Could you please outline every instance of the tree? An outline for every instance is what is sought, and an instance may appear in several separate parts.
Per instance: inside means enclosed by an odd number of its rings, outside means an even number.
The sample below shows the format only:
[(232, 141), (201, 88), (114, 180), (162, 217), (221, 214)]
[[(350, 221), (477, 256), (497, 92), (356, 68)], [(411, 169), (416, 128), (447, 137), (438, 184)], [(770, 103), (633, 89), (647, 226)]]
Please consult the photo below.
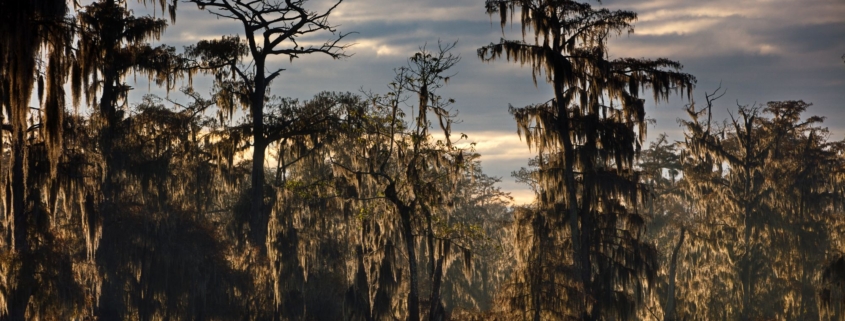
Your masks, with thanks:
[[(220, 199), (238, 187), (237, 183), (245, 172), (227, 171), (215, 150), (221, 140), (217, 129), (219, 120), (205, 115), (214, 105), (212, 100), (204, 99), (187, 88), (182, 91), (193, 101), (184, 105), (176, 103), (167, 108), (163, 99), (148, 94), (132, 109), (122, 123), (125, 133), (114, 140), (114, 145), (125, 163), (122, 170), (120, 212), (111, 214), (117, 223), (108, 225), (109, 231), (104, 231), (98, 249), (97, 266), (109, 280), (102, 281), (102, 291), (108, 298), (100, 298), (100, 314), (116, 320), (143, 320), (163, 318), (186, 319), (231, 319), (244, 314), (246, 310), (238, 301), (243, 296), (231, 294), (252, 292), (249, 271), (237, 269), (225, 255), (231, 242), (222, 235), (219, 223), (227, 218), (213, 213), (230, 205)], [(118, 296), (113, 287), (118, 287), (124, 292)]]
[[(42, 249), (37, 239), (44, 236), (45, 231), (35, 224), (42, 208), (40, 193), (53, 187), (31, 167), (33, 160), (46, 161), (50, 165), (37, 171), (45, 170), (54, 178), (62, 142), (61, 132), (64, 112), (64, 92), (62, 88), (70, 61), (67, 51), (71, 38), (67, 14), (68, 9), (65, 1), (3, 1), (0, 5), (0, 17), (3, 21), (0, 31), (0, 86), (0, 101), (2, 129), (0, 133), (0, 144), (5, 150), (6, 132), (9, 132), (11, 157), (10, 162), (3, 161), (0, 171), (3, 177), (2, 192), (6, 201), (4, 217), (11, 217), (9, 246), (6, 250), (13, 254), (12, 260), (18, 267), (3, 306), (5, 320), (24, 320), (31, 297), (43, 294), (36, 291), (39, 285), (46, 286), (36, 275), (37, 264), (36, 253)], [(33, 113), (29, 104), (37, 83), (37, 99), (44, 104)], [(46, 154), (41, 154), (32, 143), (40, 140), (46, 148)], [(47, 68), (42, 67), (41, 57), (46, 58)], [(36, 234), (31, 232), (37, 228), (42, 233)], [(56, 200), (43, 200), (52, 203)], [(12, 168), (4, 166), (10, 163)]]
[[(338, 1), (324, 11), (318, 12), (306, 9), (307, 0), (242, 1), (238, 0), (189, 0), (200, 8), (208, 8), (210, 13), (220, 18), (235, 20), (243, 25), (246, 48), (241, 47), (240, 38), (224, 38), (219, 41), (205, 41), (190, 49), (187, 56), (203, 60), (200, 67), (214, 69), (221, 86), (232, 95), (230, 99), (247, 107), (251, 120), (251, 130), (253, 155), (251, 181), (250, 234), (252, 242), (261, 248), (266, 248), (265, 240), (268, 218), (264, 202), (265, 171), (264, 166), (267, 147), (273, 142), (284, 137), (275, 137), (265, 123), (265, 104), (270, 84), (284, 69), (279, 68), (273, 69), (268, 63), (267, 58), (283, 54), (292, 60), (302, 55), (321, 53), (336, 59), (347, 56), (344, 52), (348, 45), (339, 44), (348, 34), (339, 33), (328, 21), (328, 17), (343, 0)], [(301, 45), (298, 38), (328, 31), (333, 35), (333, 39), (317, 45)], [(236, 104), (232, 103), (220, 107), (229, 108), (229, 114)], [(250, 59), (245, 65), (241, 59), (248, 55)], [(221, 72), (220, 67), (228, 68)]]
[[(656, 245), (672, 244), (671, 248), (658, 249), (662, 253), (671, 253), (667, 263), (660, 265), (667, 265), (665, 296), (661, 302), (664, 314), (663, 321), (675, 320), (674, 314), (676, 303), (676, 278), (678, 267), (679, 254), (684, 244), (688, 228), (679, 216), (684, 214), (683, 205), (678, 203), (680, 187), (678, 178), (682, 169), (682, 165), (675, 144), (669, 144), (667, 134), (661, 134), (643, 153), (638, 166), (642, 171), (641, 180), (648, 188), (647, 203), (643, 205), (643, 210), (648, 212), (650, 236), (654, 237)], [(672, 240), (662, 242), (660, 238), (666, 234), (673, 238), (675, 230), (679, 230), (678, 241), (673, 244)]]
[[(837, 187), (838, 174), (842, 168), (840, 155), (842, 148), (842, 141), (830, 141), (828, 129), (820, 125), (825, 118), (817, 116), (803, 116), (811, 104), (799, 101), (769, 101), (763, 109), (760, 127), (764, 140), (773, 140), (768, 162), (764, 170), (766, 182), (772, 189), (771, 196), (765, 201), (769, 204), (762, 209), (771, 209), (756, 228), (759, 229), (760, 254), (765, 262), (755, 294), (760, 302), (785, 302), (760, 311), (752, 311), (757, 315), (794, 319), (806, 319), (821, 318), (830, 311), (825, 310), (824, 297), (818, 297), (823, 285), (816, 276), (823, 273), (819, 268), (835, 257), (839, 231), (843, 223), (838, 206), (842, 196)], [(772, 280), (785, 280), (788, 282), (776, 282)], [(791, 301), (783, 298), (796, 298)]]
[[(732, 135), (720, 140), (718, 135), (711, 134), (709, 123), (705, 123), (707, 129), (702, 131), (697, 123), (685, 123), (688, 128), (697, 127), (688, 135), (687, 148), (691, 154), (701, 157), (708, 155), (713, 157), (716, 162), (726, 162), (729, 167), (727, 180), (735, 181), (726, 192), (729, 200), (733, 202), (734, 207), (740, 209), (740, 215), (736, 218), (743, 231), (739, 241), (744, 245), (738, 252), (743, 306), (741, 317), (744, 321), (751, 318), (752, 301), (756, 276), (760, 268), (757, 264), (762, 263), (756, 240), (757, 234), (751, 232), (762, 228), (758, 225), (762, 220), (764, 196), (771, 192), (771, 188), (764, 183), (763, 170), (775, 140), (764, 140), (758, 119), (759, 108), (740, 106), (738, 111), (740, 118), (731, 117)], [(709, 116), (713, 98), (707, 95), (707, 112)], [(696, 116), (699, 112), (694, 109), (694, 105), (690, 105), (688, 113)], [(717, 90), (713, 95), (719, 94)]]
[(458, 183), (457, 189), (453, 193), (454, 212), (445, 220), (439, 220), (438, 225), (449, 232), (439, 234), (449, 236), (452, 243), (459, 243), (460, 252), (456, 253), (463, 264), (456, 264), (457, 258), (447, 256), (444, 269), (443, 291), (442, 295), (446, 311), (456, 318), (456, 312), (469, 310), (490, 311), (494, 308), (494, 296), (513, 270), (512, 244), (508, 238), (513, 219), (513, 211), (510, 207), (513, 200), (509, 193), (503, 191), (496, 185), (501, 182), (500, 178), (488, 176), (482, 170), (481, 161), (473, 161), (472, 168), (468, 170)]
[[(344, 200), (334, 189), (329, 156), (334, 148), (347, 148), (340, 143), (347, 138), (348, 132), (344, 130), (366, 104), (357, 96), (346, 93), (330, 93), (324, 92), (307, 101), (300, 102), (292, 99), (269, 99), (266, 120), (269, 140), (278, 142), (276, 173), (267, 239), (273, 294), (276, 306), (275, 316), (285, 319), (309, 318), (328, 319), (340, 318), (344, 313), (338, 301), (343, 292), (341, 287), (327, 285), (341, 283), (347, 276), (340, 273), (342, 264), (346, 234), (342, 233), (349, 222), (342, 217)], [(337, 231), (336, 235), (322, 235), (327, 231)], [(331, 258), (321, 257), (328, 254)]]
[[(160, 37), (167, 27), (167, 21), (150, 16), (136, 17), (126, 8), (126, 2), (122, 0), (104, 0), (82, 7), (78, 14), (78, 51), (75, 64), (71, 70), (70, 81), (74, 103), (78, 104), (82, 95), (96, 112), (92, 123), (98, 130), (98, 147), (102, 158), (97, 166), (103, 169), (102, 183), (98, 191), (87, 191), (98, 204), (96, 210), (85, 214), (92, 216), (86, 226), (91, 239), (87, 244), (89, 253), (96, 253), (95, 258), (101, 266), (99, 280), (103, 282), (101, 295), (97, 295), (97, 315), (102, 318), (117, 319), (127, 310), (121, 300), (122, 285), (116, 283), (123, 263), (113, 258), (124, 250), (111, 244), (104, 248), (97, 247), (100, 237), (111, 239), (120, 235), (125, 212), (118, 209), (129, 196), (124, 190), (131, 184), (131, 173), (126, 171), (133, 155), (120, 143), (125, 142), (128, 128), (125, 111), (127, 94), (133, 88), (123, 81), (132, 72), (148, 76), (159, 85), (165, 85), (168, 90), (172, 88), (175, 80), (184, 75), (181, 57), (177, 56), (174, 48), (165, 45), (151, 47), (147, 41)], [(175, 5), (170, 5), (171, 19), (175, 18)], [(159, 1), (163, 9), (166, 1)]]
[[(153, 48), (146, 41), (158, 38), (165, 31), (167, 24), (166, 20), (152, 17), (136, 17), (125, 7), (126, 3), (122, 0), (103, 0), (83, 7), (78, 18), (80, 22), (77, 61), (72, 70), (71, 85), (73, 100), (77, 105), (82, 94), (97, 112), (102, 128), (100, 134), (100, 146), (104, 157), (105, 177), (103, 187), (102, 215), (108, 216), (108, 212), (112, 211), (120, 192), (120, 183), (117, 176), (124, 167), (119, 154), (115, 149), (114, 140), (123, 135), (121, 122), (125, 116), (121, 109), (126, 107), (126, 98), (131, 87), (123, 81), (130, 72), (140, 73), (147, 76), (159, 85), (166, 85), (167, 90), (172, 89), (175, 79), (184, 75), (182, 68), (182, 59), (176, 55), (174, 48), (164, 45)], [(175, 18), (175, 5), (171, 5), (171, 19)], [(95, 97), (99, 91), (99, 98)], [(161, 1), (162, 8), (165, 2)]]
[[(705, 292), (690, 290), (679, 294), (678, 317), (690, 315), (706, 315), (710, 318), (734, 318), (746, 320), (760, 318), (813, 319), (824, 315), (823, 307), (816, 303), (819, 286), (814, 276), (821, 271), (815, 269), (831, 258), (827, 247), (836, 245), (834, 234), (841, 222), (834, 213), (841, 211), (836, 205), (840, 195), (834, 182), (841, 161), (836, 155), (841, 147), (840, 142), (827, 142), (827, 130), (817, 125), (824, 119), (816, 116), (807, 117), (801, 116), (810, 105), (801, 101), (770, 102), (755, 108), (739, 105), (738, 117), (732, 117), (722, 125), (711, 121), (712, 102), (721, 95), (718, 90), (712, 94), (706, 94), (707, 106), (700, 110), (688, 106), (689, 119), (681, 122), (685, 129), (683, 194), (695, 203), (698, 209), (690, 214), (688, 255), (682, 260), (694, 262), (679, 282), (689, 285), (707, 283)], [(710, 310), (707, 306), (729, 304), (742, 301), (742, 308), (734, 311)], [(696, 302), (710, 302), (702, 306)], [(698, 120), (705, 115), (706, 121)]]
[[(664, 58), (654, 60), (625, 58), (607, 60), (607, 40), (612, 33), (633, 32), (632, 22), (637, 18), (634, 12), (594, 9), (588, 4), (571, 1), (488, 0), (485, 5), (489, 14), (499, 14), (502, 29), (512, 16), (508, 13), (519, 8), (521, 27), (524, 35), (531, 31), (535, 37), (534, 43), (506, 40), (480, 48), (477, 55), (484, 61), (498, 60), (504, 55), (507, 60), (530, 65), (535, 80), (543, 72), (556, 97), (546, 103), (511, 110), (530, 147), (535, 147), (542, 161), (538, 179), (542, 190), (538, 196), (542, 205), (549, 210), (566, 208), (566, 213), (550, 212), (547, 223), (554, 232), (560, 227), (562, 217), (567, 219), (577, 283), (581, 289), (570, 316), (583, 319), (595, 319), (612, 316), (629, 317), (644, 285), (639, 281), (649, 279), (651, 265), (647, 247), (638, 240), (641, 218), (627, 209), (635, 207), (642, 191), (636, 180), (637, 172), (631, 164), (638, 153), (645, 134), (644, 101), (639, 98), (639, 90), (652, 89), (656, 101), (665, 100), (672, 91), (690, 91), (694, 82), (693, 76), (678, 72), (681, 64)], [(624, 259), (601, 250), (615, 237), (625, 242), (615, 244), (623, 249)], [(617, 236), (613, 224), (631, 224)], [(541, 319), (541, 313), (535, 313), (534, 319)]]
[[(466, 136), (453, 140), (452, 129), (456, 114), (448, 106), (454, 101), (440, 97), (436, 91), (447, 83), (451, 76), (445, 73), (459, 61), (459, 57), (448, 52), (454, 47), (454, 43), (446, 45), (440, 44), (437, 51), (430, 51), (423, 47), (408, 60), (408, 66), (398, 69), (394, 80), (389, 86), (391, 92), (384, 96), (373, 95), (370, 99), (387, 116), (361, 125), (362, 136), (371, 138), (356, 157), (349, 162), (336, 161), (338, 166), (349, 174), (369, 177), (376, 180), (381, 194), (394, 208), (399, 217), (401, 235), (408, 256), (409, 282), (407, 319), (420, 320), (420, 287), (416, 237), (421, 234), (428, 253), (429, 273), (431, 279), (429, 317), (436, 319), (444, 317), (441, 295), (444, 261), (453, 256), (451, 250), (461, 251), (460, 243), (453, 243), (446, 229), (439, 229), (435, 224), (440, 221), (448, 221), (455, 204), (450, 200), (455, 187), (473, 156), (464, 149), (454, 144)], [(408, 99), (406, 92), (414, 93), (417, 99), (416, 114), (411, 110), (412, 124), (406, 124), (402, 119), (406, 114), (400, 106)], [(441, 129), (442, 139), (435, 140), (431, 131), (434, 121)]]

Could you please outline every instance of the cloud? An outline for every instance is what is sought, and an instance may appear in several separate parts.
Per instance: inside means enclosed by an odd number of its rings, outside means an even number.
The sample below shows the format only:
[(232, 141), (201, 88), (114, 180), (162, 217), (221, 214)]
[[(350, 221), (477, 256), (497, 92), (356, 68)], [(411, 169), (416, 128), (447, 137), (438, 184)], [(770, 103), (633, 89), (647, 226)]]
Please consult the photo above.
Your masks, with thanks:
[(517, 160), (524, 163), (531, 157), (532, 153), (527, 146), (526, 142), (517, 135), (515, 131), (467, 131), (468, 142), (474, 142), (476, 151), (480, 153), (482, 162), (491, 161), (508, 161)]
[(525, 185), (517, 182), (510, 176), (512, 172), (527, 166), (528, 159), (533, 158), (535, 152), (530, 151), (525, 141), (520, 139), (515, 131), (491, 130), (484, 131), (470, 131), (466, 133), (470, 142), (475, 142), (475, 149), (481, 156), (480, 161), (485, 174), (495, 177), (500, 177), (502, 181), (499, 185), (504, 191), (510, 192), (515, 204), (527, 204), (533, 200), (535, 194)]
[(364, 3), (345, 2), (340, 5), (333, 16), (333, 20), (342, 25), (357, 23), (377, 21), (391, 23), (423, 22), (428, 23), (447, 22), (470, 19), (478, 21), (485, 20), (484, 7), (476, 1), (468, 0), (433, 0), (423, 1), (401, 0), (371, 0)]
[[(845, 66), (841, 58), (845, 51), (845, 6), (841, 0), (710, 0), (688, 1), (666, 0), (604, 0), (603, 5), (610, 8), (636, 11), (639, 17), (633, 34), (612, 38), (610, 45), (610, 57), (669, 58), (685, 64), (684, 71), (697, 76), (696, 101), (703, 101), (703, 93), (712, 91), (721, 84), (728, 92), (716, 105), (716, 119), (727, 117), (726, 110), (740, 104), (763, 103), (774, 100), (801, 99), (816, 104), (807, 113), (830, 116), (827, 125), (834, 129), (834, 139), (845, 134), (845, 118), (837, 117), (845, 108)], [(351, 57), (337, 60), (315, 55), (291, 61), (283, 57), (272, 59), (273, 65), (287, 69), (272, 85), (273, 94), (306, 99), (323, 90), (357, 92), (360, 88), (381, 92), (394, 76), (393, 69), (406, 64), (406, 59), (425, 43), (431, 47), (440, 39), (445, 42), (459, 40), (454, 52), (463, 58), (454, 70), (458, 74), (439, 92), (442, 96), (456, 99), (455, 108), (463, 122), (454, 126), (454, 131), (467, 133), (481, 154), (485, 173), (504, 178), (501, 187), (530, 200), (530, 192), (508, 176), (526, 163), (532, 154), (518, 138), (514, 121), (507, 111), (509, 105), (520, 106), (547, 101), (553, 96), (550, 87), (541, 81), (535, 88), (529, 69), (505, 60), (485, 64), (476, 58), (476, 49), (502, 38), (521, 39), (519, 24), (508, 26), (502, 31), (495, 17), (491, 20), (478, 0), (371, 0), (359, 2), (343, 1), (329, 20), (343, 32), (357, 31), (349, 37)], [(159, 41), (178, 47), (222, 35), (243, 34), (239, 23), (215, 17), (190, 5), (181, 5), (177, 14), (177, 21)], [(657, 124), (649, 129), (651, 138), (664, 131), (673, 139), (683, 139), (676, 119), (686, 117), (682, 107), (690, 102), (677, 96), (656, 107), (646, 92), (648, 117), (657, 119)], [(316, 0), (308, 3), (325, 7), (330, 1)], [(306, 39), (312, 41), (326, 39), (327, 34)], [(144, 83), (134, 88), (146, 88)]]
[(721, 20), (719, 17), (705, 16), (684, 16), (671, 18), (671, 21), (659, 20), (650, 20), (642, 19), (637, 25), (636, 34), (641, 35), (650, 35), (657, 36), (671, 34), (678, 34), (682, 35), (699, 32), (712, 27)]
[(795, 52), (790, 50), (792, 45), (800, 43), (807, 43), (811, 46), (834, 46), (835, 39), (843, 39), (843, 30), (845, 11), (845, 5), (839, 0), (790, 1), (769, 1), (763, 0), (749, 1), (711, 0), (709, 1), (614, 1), (607, 4), (614, 9), (629, 9), (638, 12), (639, 19), (636, 24), (635, 38), (642, 36), (666, 36), (664, 43), (668, 46), (651, 46), (658, 53), (692, 56), (708, 56), (741, 52), (762, 54), (789, 55)]

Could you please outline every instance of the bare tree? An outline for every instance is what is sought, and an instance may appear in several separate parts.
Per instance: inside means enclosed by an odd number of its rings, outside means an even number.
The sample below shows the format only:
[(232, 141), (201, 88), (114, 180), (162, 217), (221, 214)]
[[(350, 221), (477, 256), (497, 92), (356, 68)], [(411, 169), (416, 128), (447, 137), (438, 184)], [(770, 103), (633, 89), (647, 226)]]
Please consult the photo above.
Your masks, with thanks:
[[(202, 59), (199, 67), (213, 69), (218, 81), (229, 94), (248, 110), (251, 117), (252, 142), (253, 152), (251, 180), (250, 238), (259, 248), (265, 248), (264, 241), (268, 216), (265, 210), (264, 197), (265, 174), (264, 170), (265, 152), (272, 139), (265, 122), (265, 105), (269, 84), (286, 69), (268, 66), (268, 57), (280, 55), (288, 56), (292, 60), (306, 54), (318, 53), (327, 55), (335, 59), (346, 57), (344, 50), (349, 46), (340, 43), (349, 33), (341, 33), (328, 22), (328, 17), (343, 0), (339, 0), (325, 10), (315, 11), (306, 8), (307, 0), (275, 0), (253, 1), (229, 0), (189, 0), (202, 9), (207, 8), (210, 13), (218, 17), (235, 20), (243, 25), (245, 48), (239, 37), (225, 37), (221, 40), (202, 42), (194, 47), (188, 48), (188, 57)], [(324, 32), (333, 34), (329, 40), (315, 45), (300, 39)], [(231, 103), (228, 107), (230, 115), (233, 107)], [(248, 54), (249, 60), (243, 60)]]

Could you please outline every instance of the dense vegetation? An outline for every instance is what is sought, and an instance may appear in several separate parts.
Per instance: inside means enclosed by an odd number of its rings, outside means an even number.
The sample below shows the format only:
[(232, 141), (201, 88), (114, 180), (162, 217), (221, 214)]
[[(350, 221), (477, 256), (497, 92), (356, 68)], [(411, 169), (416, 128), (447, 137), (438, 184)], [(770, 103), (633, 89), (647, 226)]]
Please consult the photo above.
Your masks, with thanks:
[[(636, 12), (614, 11), (575, 1), (527, 0), (487, 0), (483, 8), (504, 27), (518, 23), (524, 37), (478, 48), (478, 56), (493, 68), (503, 60), (528, 66), (538, 86), (550, 85), (555, 95), (544, 102), (510, 109), (521, 137), (533, 151), (527, 167), (512, 174), (536, 193), (534, 203), (518, 206), (496, 185), (501, 179), (484, 174), (471, 138), (452, 131), (458, 124), (456, 101), (440, 95), (460, 61), (452, 43), (424, 46), (396, 71), (385, 92), (339, 93), (325, 91), (306, 101), (270, 95), (268, 87), (285, 73), (268, 58), (280, 56), (294, 60), (308, 54), (345, 58), (353, 48), (329, 20), (339, 2), (315, 12), (307, 0), (189, 0), (218, 18), (236, 20), (243, 28), (238, 36), (224, 36), (183, 48), (148, 45), (166, 31), (167, 19), (134, 16), (124, 0), (98, 0), (84, 5), (58, 0), (4, 1), (0, 1), (0, 147), (0, 320), (759, 320), (837, 320), (845, 318), (845, 219), (845, 141), (832, 141), (821, 117), (805, 115), (811, 104), (798, 100), (736, 107), (723, 122), (711, 118), (723, 91), (707, 92), (705, 102), (691, 102), (696, 79), (670, 58), (611, 58), (607, 39), (633, 30)], [(660, 135), (646, 148), (645, 93), (649, 90), (655, 103), (676, 95), (689, 98), (682, 142)], [(169, 92), (178, 89), (190, 104), (150, 95), (128, 102), (132, 76), (143, 75)], [(171, 23), (178, 19), (177, 0), (141, 0), (168, 12)], [(198, 74), (213, 78), (212, 88), (175, 87)], [(320, 34), (325, 43), (296, 42), (309, 34)]]

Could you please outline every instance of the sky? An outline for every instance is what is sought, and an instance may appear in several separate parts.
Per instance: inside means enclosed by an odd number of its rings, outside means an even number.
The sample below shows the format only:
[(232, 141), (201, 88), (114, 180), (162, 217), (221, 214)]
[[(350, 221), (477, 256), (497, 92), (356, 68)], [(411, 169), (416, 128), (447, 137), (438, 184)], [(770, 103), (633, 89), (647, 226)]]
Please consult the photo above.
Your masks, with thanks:
[[(721, 85), (726, 94), (714, 104), (715, 120), (723, 119), (738, 105), (764, 104), (769, 101), (800, 100), (813, 103), (806, 115), (826, 116), (833, 140), (845, 140), (845, 0), (606, 0), (601, 3), (590, 1), (593, 6), (638, 12), (634, 34), (624, 34), (610, 40), (610, 58), (667, 58), (681, 62), (685, 71), (698, 78), (693, 99), (703, 104), (705, 92), (711, 93)], [(520, 107), (549, 100), (553, 95), (549, 86), (541, 81), (535, 87), (529, 68), (502, 60), (491, 63), (480, 62), (475, 52), (478, 48), (503, 39), (521, 39), (520, 25), (516, 24), (500, 28), (498, 18), (486, 15), (483, 0), (346, 0), (339, 5), (328, 20), (342, 33), (355, 32), (346, 38), (353, 45), (346, 52), (351, 57), (335, 60), (323, 55), (314, 55), (289, 61), (285, 56), (272, 60), (274, 66), (286, 69), (271, 86), (273, 95), (307, 99), (322, 91), (357, 92), (361, 89), (384, 93), (394, 74), (394, 69), (405, 65), (407, 59), (422, 46), (436, 47), (438, 41), (458, 43), (453, 51), (462, 59), (453, 69), (456, 74), (440, 92), (441, 96), (454, 98), (461, 122), (453, 126), (453, 131), (465, 133), (476, 143), (485, 173), (502, 178), (501, 189), (511, 193), (517, 203), (530, 202), (533, 196), (526, 186), (514, 182), (509, 173), (524, 167), (533, 154), (516, 133), (516, 125), (507, 110), (509, 105)], [(157, 42), (181, 48), (201, 40), (242, 33), (240, 25), (234, 21), (216, 18), (192, 5), (180, 2), (176, 21)], [(677, 120), (685, 117), (684, 108), (690, 101), (679, 96), (655, 106), (650, 93), (645, 93), (647, 117), (656, 121), (648, 130), (648, 141), (666, 132), (673, 141), (683, 139)], [(199, 79), (193, 83), (198, 92), (208, 92), (210, 80)], [(133, 94), (137, 97), (146, 93), (147, 85), (140, 80)], [(162, 13), (135, 5), (135, 15)], [(312, 8), (325, 8), (329, 1), (311, 0)]]

